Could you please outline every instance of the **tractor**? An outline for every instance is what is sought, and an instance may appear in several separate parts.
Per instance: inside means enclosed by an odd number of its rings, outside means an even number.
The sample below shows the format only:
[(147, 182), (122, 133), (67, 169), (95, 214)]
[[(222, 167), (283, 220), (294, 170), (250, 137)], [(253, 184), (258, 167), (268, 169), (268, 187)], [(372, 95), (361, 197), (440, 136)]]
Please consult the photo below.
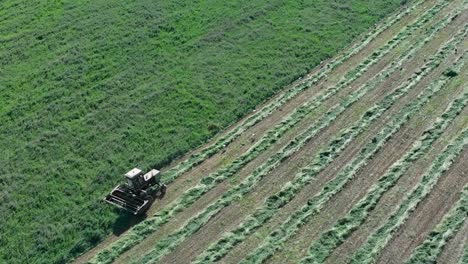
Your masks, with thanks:
[(167, 187), (160, 180), (160, 171), (153, 169), (145, 174), (139, 168), (135, 168), (124, 174), (125, 183), (116, 186), (104, 199), (104, 201), (127, 211), (134, 215), (142, 215), (147, 211), (156, 198), (161, 198), (165, 195)]

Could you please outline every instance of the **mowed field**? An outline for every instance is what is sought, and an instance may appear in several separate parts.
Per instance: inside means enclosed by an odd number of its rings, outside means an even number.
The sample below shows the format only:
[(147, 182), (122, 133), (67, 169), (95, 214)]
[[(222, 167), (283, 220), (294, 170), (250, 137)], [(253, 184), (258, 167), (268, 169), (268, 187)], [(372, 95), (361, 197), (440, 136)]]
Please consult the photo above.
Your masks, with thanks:
[[(197, 183), (202, 177), (230, 163), (251, 146), (249, 135), (256, 134), (254, 142), (282, 118), (280, 108), (287, 114), (299, 104), (320, 91), (311, 85), (289, 91), (290, 84), (312, 70), (323, 61), (335, 56), (389, 14), (402, 7), (406, 0), (331, 0), (303, 1), (263, 0), (203, 1), (157, 0), (72, 0), (49, 1), (2, 0), (0, 4), (0, 263), (64, 263), (84, 253), (110, 236), (120, 234), (139, 221), (102, 202), (102, 198), (120, 182), (124, 173), (134, 167), (145, 169), (164, 167), (164, 181), (171, 185), (170, 195), (149, 213), (154, 214)], [(280, 146), (271, 141), (264, 145), (263, 156), (252, 159), (250, 164), (258, 164), (266, 155)], [(215, 136), (214, 147), (189, 153)], [(267, 101), (280, 92), (282, 100), (278, 97), (261, 108)], [(178, 164), (192, 153), (196, 155), (188, 161)], [(232, 184), (244, 176), (229, 177)], [(255, 108), (262, 109), (245, 119)], [(290, 138), (292, 132), (277, 137)], [(232, 125), (242, 119), (242, 126)]]
[(163, 169), (163, 178), (169, 185), (167, 195), (151, 207), (146, 218), (118, 236), (111, 236), (89, 252), (75, 259), (74, 263), (385, 263), (467, 263), (468, 247), (466, 235), (468, 210), (468, 1), (418, 0), (409, 3), (376, 25), (351, 46), (319, 66), (197, 151)]

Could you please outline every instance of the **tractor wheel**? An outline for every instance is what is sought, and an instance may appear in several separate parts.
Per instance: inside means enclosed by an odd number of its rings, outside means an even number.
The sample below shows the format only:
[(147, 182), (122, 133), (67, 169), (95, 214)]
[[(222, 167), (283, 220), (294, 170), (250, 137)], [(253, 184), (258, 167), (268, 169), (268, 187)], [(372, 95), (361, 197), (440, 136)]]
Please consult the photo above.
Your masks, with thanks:
[(143, 198), (149, 202), (149, 204), (153, 203), (153, 202), (155, 198), (154, 197), (150, 195), (147, 195)]
[(162, 198), (165, 196), (167, 190), (167, 186), (165, 184), (161, 184), (159, 192), (160, 193), (159, 197)]

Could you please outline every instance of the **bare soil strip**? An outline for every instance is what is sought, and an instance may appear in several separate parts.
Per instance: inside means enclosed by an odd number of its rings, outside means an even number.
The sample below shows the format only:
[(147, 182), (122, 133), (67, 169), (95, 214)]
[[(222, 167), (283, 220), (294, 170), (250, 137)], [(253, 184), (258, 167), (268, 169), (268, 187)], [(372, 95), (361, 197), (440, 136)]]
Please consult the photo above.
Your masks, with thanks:
[(427, 198), (418, 206), (407, 221), (395, 234), (388, 246), (384, 248), (378, 259), (378, 263), (402, 263), (409, 258), (415, 247), (422, 243), (431, 230), (433, 230), (435, 227), (449, 211), (454, 203), (460, 198), (460, 193), (467, 182), (468, 184), (468, 169), (465, 163), (468, 158), (468, 149), (467, 148), (459, 158), (458, 161), (440, 181), (431, 192)]
[[(366, 198), (360, 201), (348, 215), (342, 220), (338, 221), (336, 226), (321, 235), (320, 239), (314, 242), (309, 252), (309, 256), (303, 259), (303, 263), (314, 262), (322, 262), (334, 248), (338, 245), (356, 228), (363, 222), (368, 214), (367, 212), (373, 209), (375, 204), (380, 198), (385, 191), (389, 188), (388, 184), (392, 183), (401, 176), (401, 171), (399, 169), (405, 169), (402, 171), (405, 171), (410, 163), (404, 161), (405, 166), (399, 167), (398, 166), (391, 170), (387, 177), (386, 175), (384, 181), (378, 181), (383, 185), (376, 185), (376, 187), (372, 188)], [(425, 153), (429, 145), (425, 145), (425, 149), (414, 153)], [(404, 159), (411, 159), (411, 155)], [(397, 171), (392, 171), (398, 167)], [(464, 37), (464, 32), (462, 36)]]
[[(409, 13), (405, 15), (383, 32), (379, 33), (379, 37), (362, 45), (360, 50), (353, 54), (340, 65), (330, 70), (331, 76), (327, 79), (309, 82), (317, 86), (313, 89), (303, 88), (296, 94), (279, 105), (275, 105), (272, 110), (253, 124), (246, 128), (245, 121), (241, 124), (244, 130), (223, 146), (218, 144), (222, 139), (215, 142), (216, 150), (199, 161), (193, 161), (202, 156), (203, 149), (195, 151), (195, 155), (189, 158), (188, 163), (182, 163), (169, 170), (165, 169), (168, 181), (174, 181), (171, 185), (170, 195), (151, 209), (151, 213), (159, 210), (170, 203), (176, 200), (182, 191), (187, 189), (203, 176), (229, 163), (241, 154), (248, 150), (249, 146), (258, 141), (259, 136), (252, 136), (262, 134), (273, 124), (278, 124), (286, 113), (293, 112), (297, 105), (308, 101), (312, 97), (316, 96), (323, 92), (330, 83), (336, 85), (341, 79), (353, 67), (375, 48), (380, 46), (393, 36), (398, 29), (404, 26), (412, 19), (420, 15), (423, 11), (432, 6), (435, 1), (426, 1)], [(174, 230), (193, 214), (200, 211), (231, 187), (233, 183), (244, 178), (260, 164), (275, 152), (292, 139), (294, 135), (301, 132), (307, 128), (306, 124), (315, 118), (317, 114), (329, 108), (374, 75), (396, 56), (399, 52), (392, 52), (381, 59), (376, 65), (371, 67), (364, 75), (354, 81), (352, 85), (334, 98), (330, 99), (322, 108), (304, 118), (304, 121), (296, 126), (268, 151), (243, 169), (239, 176), (231, 182), (224, 183), (217, 189), (204, 195), (202, 200), (178, 219), (178, 224), (169, 226), (158, 234), (152, 234), (151, 238), (169, 233)], [(310, 160), (301, 156), (306, 153), (300, 152), (292, 158), (297, 160), (296, 167), (288, 168), (284, 167), (278, 168), (284, 171), (288, 171), (293, 175), (301, 165)], [(112, 237), (92, 251), (76, 261), (79, 262), (86, 261), (98, 251), (116, 239)], [(317, 135), (317, 138), (326, 138), (336, 133), (334, 129), (332, 124), (331, 129), (327, 129)], [(228, 133), (237, 133), (237, 126), (223, 133), (220, 137), (229, 136)], [(378, 100), (384, 93), (369, 95), (367, 101), (371, 98)], [(316, 75), (311, 75), (293, 85), (302, 85), (304, 80), (309, 80)], [(283, 183), (283, 178), (279, 181), (264, 182), (270, 184), (274, 183), (279, 186)], [(222, 212), (224, 217), (238, 217), (238, 215)], [(312, 142), (305, 147), (317, 147), (321, 144)], [(142, 246), (138, 252), (143, 252), (149, 248)], [(313, 73), (319, 73), (323, 68), (316, 68)], [(352, 115), (344, 113), (342, 117), (352, 117)], [(112, 261), (112, 257), (104, 260), (108, 263)], [(266, 191), (265, 186), (261, 185), (259, 189)], [(246, 207), (252, 209), (256, 206), (251, 204)], [(253, 196), (249, 198), (255, 201), (259, 200)], [(153, 238), (147, 241), (154, 243)], [(242, 216), (249, 212), (241, 212)], [(231, 221), (231, 225), (239, 222)], [(177, 173), (177, 178), (172, 174)], [(244, 208), (235, 206), (232, 208)], [(185, 166), (191, 162), (189, 167)], [(357, 44), (352, 47), (357, 48)], [(268, 180), (272, 178), (270, 174)], [(188, 255), (193, 256), (193, 252)], [(278, 109), (283, 111), (274, 111)], [(199, 250), (204, 247), (200, 246)]]
[[(449, 160), (445, 163), (443, 163), (439, 160), (435, 159), (428, 172), (423, 176), (415, 187), (406, 195), (397, 210), (395, 210), (385, 224), (369, 237), (368, 241), (354, 255), (351, 262), (354, 263), (373, 263), (380, 251), (388, 242), (392, 237), (394, 232), (399, 229), (409, 217), (413, 217), (412, 212), (428, 195), (434, 188), (435, 185), (444, 184), (446, 179), (445, 178), (441, 179), (444, 171), (452, 165), (453, 160)], [(453, 147), (462, 149), (464, 145), (468, 144), (468, 132), (465, 132), (466, 138), (461, 142), (457, 142), (461, 146), (453, 146)], [(456, 183), (463, 183), (463, 179), (460, 180), (458, 177), (454, 177), (447, 180), (455, 180)], [(437, 168), (442, 166), (442, 169)]]
[[(310, 248), (307, 256), (301, 260), (301, 263), (322, 263), (328, 256), (333, 249), (338, 245), (342, 239), (347, 237), (349, 233), (360, 226), (367, 214), (366, 212), (373, 209), (381, 196), (388, 188), (392, 187), (395, 182), (411, 163), (414, 155), (423, 154), (425, 149), (427, 149), (430, 143), (429, 137), (431, 138), (428, 133), (434, 133), (435, 136), (441, 132), (429, 132), (424, 134), (423, 141), (418, 142), (418, 145), (414, 145), (413, 149), (398, 162), (394, 164), (384, 177), (373, 187), (369, 191), (365, 198), (361, 199), (357, 205), (350, 211), (346, 217), (338, 221), (334, 227), (321, 235), (320, 239), (314, 242)], [(444, 164), (449, 159), (453, 159), (454, 155), (458, 154), (458, 149), (454, 150), (450, 149), (443, 153), (441, 158)], [(465, 140), (466, 132), (463, 136), (462, 140)], [(454, 103), (453, 106), (459, 105), (458, 103)], [(455, 114), (449, 114), (453, 116)]]
[(467, 211), (468, 207), (468, 184), (465, 184), (463, 190), (457, 195), (461, 196), (458, 201), (451, 201), (456, 204), (446, 214), (441, 221), (427, 236), (423, 243), (416, 248), (410, 258), (406, 263), (411, 264), (415, 264), (434, 263), (449, 240), (450, 241), (456, 233), (463, 225), (468, 215)]
[[(468, 102), (468, 92), (461, 97), (456, 99), (447, 111), (433, 126), (430, 130), (424, 132), (417, 144), (413, 145), (412, 149), (403, 156), (403, 158), (393, 165), (386, 173), (367, 193), (365, 197), (360, 200), (346, 216), (345, 218), (338, 220), (335, 226), (322, 234), (318, 240), (313, 242), (306, 257), (301, 260), (301, 263), (322, 263), (338, 245), (339, 245), (357, 228), (362, 224), (369, 214), (375, 207), (384, 193), (392, 187), (419, 157), (427, 153), (434, 141), (439, 138), (442, 133), (456, 116), (458, 116)], [(457, 144), (454, 150), (448, 148), (443, 154), (444, 165), (447, 159), (453, 159), (459, 152), (460, 144)], [(462, 35), (458, 34), (454, 37), (454, 41), (461, 37), (465, 38), (465, 29), (462, 29)], [(464, 132), (461, 139), (458, 138), (456, 144), (460, 140), (465, 141), (467, 135)]]
[[(285, 181), (291, 178), (288, 174), (278, 174), (279, 177), (270, 177), (257, 188), (254, 194), (248, 197), (248, 209), (246, 206), (242, 206), (243, 200), (238, 204), (233, 207), (225, 209), (222, 214), (212, 221), (217, 223), (210, 223), (207, 228), (204, 228), (197, 233), (186, 243), (182, 246), (176, 249), (174, 253), (163, 259), (163, 262), (168, 262), (175, 263), (180, 256), (182, 256), (181, 260), (193, 257), (194, 252), (203, 248), (203, 244), (208, 240), (212, 239), (214, 235), (218, 236), (223, 230), (230, 229), (232, 223), (226, 224), (229, 219), (237, 219), (249, 212), (252, 211), (253, 203), (257, 204), (266, 196), (277, 191), (280, 186), (284, 185)], [(289, 166), (289, 162), (287, 167), (296, 167), (295, 163)], [(219, 252), (218, 248), (213, 248), (214, 251)], [(209, 234), (207, 239), (203, 237), (207, 234)], [(352, 144), (356, 144), (355, 148), (358, 148), (358, 144), (354, 143)], [(370, 102), (365, 104), (368, 105), (373, 102)], [(337, 167), (332, 164), (331, 167)], [(250, 230), (251, 228), (243, 227)], [(311, 156), (315, 155), (313, 152)], [(385, 88), (380, 90), (386, 90)], [(205, 260), (201, 262), (207, 261)]]
[[(435, 158), (450, 141), (453, 136), (461, 132), (468, 124), (468, 108), (464, 110), (454, 125), (450, 126), (440, 140), (434, 143), (432, 150), (420, 160), (416, 162), (413, 166), (399, 181), (395, 186), (398, 186), (391, 189), (384, 195), (379, 203), (360, 228), (353, 233), (349, 238), (331, 254), (325, 263), (348, 263), (354, 252), (365, 242), (367, 238), (381, 226), (383, 221), (388, 218), (391, 212), (395, 211), (397, 206), (401, 203), (406, 194), (419, 182), (424, 171), (431, 165)], [(461, 84), (461, 80), (457, 78), (450, 83), (444, 90), (444, 97), (451, 98), (453, 95), (461, 93), (462, 88)], [(392, 149), (401, 149), (400, 145), (395, 145)]]
[[(179, 190), (181, 186), (178, 186), (178, 184), (173, 184), (171, 188), (175, 188), (169, 193), (177, 193)], [(244, 143), (249, 141), (248, 136), (245, 141), (238, 145), (244, 146), (248, 144), (246, 144)], [(184, 186), (189, 186), (190, 184), (191, 183), (184, 182), (184, 183), (180, 185)], [(210, 166), (201, 166), (204, 167), (201, 171), (205, 171), (205, 173), (208, 169), (206, 168)], [(354, 54), (351, 54), (355, 57), (351, 57), (351, 60), (357, 60), (355, 59), (359, 57), (358, 56), (354, 56)], [(167, 197), (166, 196), (165, 201), (171, 200), (171, 197)], [(335, 73), (340, 73), (339, 70), (339, 66), (336, 72), (335, 70)], [(229, 153), (229, 150), (225, 152), (229, 155), (232, 154), (234, 153)], [(365, 50), (364, 49), (361, 51), (359, 51), (358, 55)], [(341, 74), (335, 74), (332, 76), (338, 76)], [(157, 210), (157, 208), (152, 208), (152, 212), (154, 210)], [(197, 175), (203, 174), (198, 171)], [(384, 35), (386, 34), (384, 30), (384, 33), (381, 34)], [(193, 179), (195, 177), (190, 177), (190, 179)], [(317, 89), (309, 89), (312, 90), (319, 90)], [(279, 117), (283, 114), (278, 114)], [(402, 17), (405, 18), (402, 20), (406, 19), (403, 15)], [(382, 36), (382, 38), (386, 37), (387, 36)], [(306, 95), (304, 98), (308, 98)], [(221, 159), (221, 162), (223, 162), (223, 159)], [(246, 132), (246, 133), (250, 135), (250, 134)], [(290, 104), (293, 105), (294, 107), (294, 104)], [(423, 4), (426, 5), (426, 3)], [(365, 47), (365, 46), (366, 45), (362, 46)], [(368, 52), (370, 52), (369, 49)], [(155, 206), (158, 207), (158, 205)], [(397, 22), (400, 23), (402, 22)]]
[[(440, 256), (437, 260), (437, 263), (458, 263), (463, 258), (464, 248), (468, 246), (468, 236), (465, 234), (468, 234), (468, 221), (465, 221), (464, 226), (460, 229), (452, 240), (451, 239), (442, 252)], [(468, 177), (468, 173), (465, 173), (464, 177)]]
[[(211, 217), (208, 215), (215, 213), (217, 213), (219, 209), (215, 209), (213, 208), (217, 208), (210, 205), (210, 207), (208, 207), (208, 211), (204, 211), (202, 215), (197, 216), (197, 218), (192, 219), (190, 223), (183, 228), (178, 231), (163, 242), (159, 243), (158, 250), (154, 250), (153, 253), (154, 252), (160, 256), (163, 254), (161, 250), (163, 249), (167, 251), (167, 242), (170, 241), (175, 241), (172, 239), (175, 239), (181, 241), (178, 239), (185, 239), (185, 237), (190, 236), (184, 233), (187, 232), (194, 232), (188, 230), (196, 230), (200, 227), (195, 227), (195, 226), (191, 224), (194, 221), (203, 221), (195, 225), (203, 224), (202, 223), (208, 220), (203, 218), (207, 217)], [(229, 201), (232, 199), (230, 198), (226, 198), (229, 196), (225, 196), (227, 197), (223, 198), (219, 201), (221, 206), (225, 201)], [(234, 188), (234, 192), (232, 194), (238, 191)], [(247, 182), (251, 181), (249, 177)], [(212, 205), (217, 207), (216, 203)], [(172, 244), (171, 248), (174, 245), (178, 245), (176, 244)], [(258, 176), (252, 175), (256, 178)], [(249, 189), (253, 187), (248, 187)], [(231, 190), (227, 192), (228, 194)], [(179, 237), (180, 238), (175, 238), (175, 237)], [(175, 242), (171, 242), (169, 243), (173, 243)], [(179, 243), (181, 242), (177, 242), (175, 243)], [(259, 180), (254, 180), (257, 181)], [(247, 183), (250, 184), (252, 183)], [(239, 191), (241, 190), (240, 188)], [(225, 206), (224, 204), (223, 207)], [(206, 217), (205, 215), (206, 212)]]
[[(293, 209), (298, 207), (305, 202), (304, 200), (318, 192), (319, 188), (323, 187), (322, 178), (327, 180), (337, 173), (333, 168), (327, 168), (328, 172), (320, 175), (315, 183), (309, 187), (295, 199), (302, 201), (291, 208), (287, 205), (284, 210), (279, 212), (280, 217), (276, 216), (276, 218), (271, 225), (262, 227), (256, 234), (256, 236), (252, 236), (246, 241), (234, 249), (226, 258), (223, 262), (231, 263), (235, 263), (247, 252), (248, 252), (257, 245), (267, 234), (271, 232), (272, 228), (286, 219), (293, 211)], [(403, 151), (404, 145), (401, 144), (404, 143), (404, 139), (409, 139), (414, 135), (415, 131), (411, 131), (409, 132), (405, 132), (402, 136), (398, 136), (398, 140), (395, 144), (391, 144), (391, 148), (385, 147), (387, 148), (380, 153), (389, 153), (381, 158), (379, 159), (386, 160), (391, 158), (394, 150)], [(301, 237), (306, 239), (323, 228), (318, 225), (315, 225), (310, 229), (303, 233)], [(295, 237), (292, 241), (293, 245), (288, 245), (288, 249), (294, 249), (296, 244), (304, 244), (303, 239), (298, 239)], [(427, 115), (424, 115), (419, 116), (419, 120), (423, 120), (423, 122), (430, 122), (432, 120), (427, 117), (434, 113), (428, 115), (428, 111), (421, 111)], [(338, 215), (331, 213), (325, 213), (324, 219), (336, 218)], [(277, 261), (281, 260), (284, 264), (287, 255), (279, 254)], [(374, 164), (373, 167), (380, 168), (383, 164)], [(342, 202), (347, 205), (352, 200), (348, 199)], [(322, 221), (315, 219), (311, 222), (317, 223)], [(366, 177), (370, 174), (367, 173), (363, 173)], [(341, 163), (346, 164), (346, 159)], [(421, 125), (421, 122), (416, 122), (420, 125)], [(369, 172), (372, 176), (374, 173)], [(330, 167), (334, 167), (333, 163)], [(337, 206), (333, 203), (335, 208)], [(450, 98), (451, 94), (447, 97)]]
[[(320, 214), (312, 217), (308, 224), (300, 230), (299, 234), (292, 237), (289, 243), (284, 247), (284, 251), (272, 257), (271, 263), (276, 263), (280, 261), (284, 263), (293, 263), (297, 262), (299, 258), (305, 254), (305, 248), (308, 241), (312, 240), (319, 234), (321, 230), (327, 229), (335, 220), (343, 215), (363, 194), (368, 186), (373, 182), (405, 151), (411, 146), (412, 140), (421, 133), (424, 128), (431, 124), (433, 120), (429, 118), (428, 111), (436, 105), (432, 102), (430, 108), (429, 106), (422, 110), (420, 114), (413, 120), (410, 126), (405, 127), (399, 131), (395, 138), (385, 145), (383, 149), (379, 152), (373, 160), (354, 176), (353, 182), (328, 203), (324, 209), (320, 211)], [(435, 108), (441, 109), (441, 106), (445, 107), (446, 102), (450, 100), (450, 95), (437, 104), (443, 104)], [(423, 122), (417, 122), (422, 118)]]

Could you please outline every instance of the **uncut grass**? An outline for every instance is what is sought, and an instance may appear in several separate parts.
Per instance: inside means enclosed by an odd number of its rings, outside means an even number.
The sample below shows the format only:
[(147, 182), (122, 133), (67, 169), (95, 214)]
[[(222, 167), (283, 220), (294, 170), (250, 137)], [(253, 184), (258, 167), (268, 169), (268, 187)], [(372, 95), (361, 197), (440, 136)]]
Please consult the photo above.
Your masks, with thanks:
[[(232, 199), (227, 197), (218, 201), (196, 217), (188, 222), (186, 226), (178, 230), (176, 233), (172, 234), (167, 238), (158, 242), (156, 246), (157, 248), (148, 254), (142, 261), (145, 262), (152, 262), (156, 261), (169, 250), (173, 249), (173, 248), (188, 236), (197, 230), (198, 230), (199, 226), (201, 225), (209, 219), (209, 215), (220, 210), (216, 208), (222, 205), (224, 200), (230, 201)], [(357, 133), (353, 131), (350, 135), (346, 135), (341, 139), (336, 142), (338, 144), (342, 140), (351, 140), (346, 137), (352, 137), (352, 133)], [(373, 83), (370, 87), (363, 90), (363, 91), (367, 90), (376, 85), (378, 81)], [(345, 103), (339, 106), (345, 109), (349, 103)], [(399, 67), (397, 63), (397, 66), (393, 65), (392, 69), (394, 70)], [(358, 98), (354, 98), (351, 96), (350, 100), (358, 100)], [(386, 78), (383, 76), (377, 79)], [(335, 115), (330, 112), (332, 117)], [(220, 205), (215, 205), (216, 203), (220, 203)], [(236, 192), (232, 192), (233, 195)], [(203, 218), (207, 218), (204, 221)], [(257, 177), (259, 176), (251, 175)], [(362, 92), (359, 93), (363, 94)], [(231, 192), (232, 190), (228, 191)]]
[[(416, 248), (410, 258), (406, 263), (413, 264), (435, 263), (448, 241), (453, 238), (458, 230), (462, 227), (468, 216), (468, 183), (462, 191), (460, 200), (455, 205), (450, 212), (446, 214), (439, 225), (437, 225), (435, 229), (429, 233), (426, 239), (421, 245)], [(468, 141), (468, 129), (465, 134), (465, 145)]]
[[(342, 89), (361, 75), (361, 72), (365, 72), (368, 67), (377, 61), (397, 44), (409, 35), (406, 33), (398, 36), (393, 43), (386, 45), (382, 50), (382, 52), (377, 52), (371, 56), (365, 63), (360, 64), (352, 74), (347, 75), (347, 78), (343, 80), (334, 88), (329, 92), (327, 92), (304, 106), (297, 109), (296, 113), (292, 114), (289, 122), (297, 122), (298, 118), (294, 116), (303, 116), (315, 108), (314, 106), (328, 98), (338, 91)], [(212, 179), (208, 182), (203, 181), (201, 185), (194, 188), (187, 193), (187, 199), (182, 199), (182, 201), (187, 200), (187, 202), (178, 202), (172, 210), (178, 211), (185, 207), (204, 193), (203, 189), (210, 188), (214, 184), (228, 177), (244, 166), (244, 164), (250, 160), (266, 147), (255, 148), (244, 154), (240, 159), (235, 161), (230, 165), (203, 180)], [(113, 255), (127, 249), (140, 240), (144, 238), (147, 233), (154, 229), (154, 226), (150, 228), (146, 231), (143, 230), (144, 225), (135, 232), (135, 238), (127, 237), (125, 240), (121, 240), (109, 248), (109, 252), (102, 252), (98, 258), (101, 261), (109, 261), (114, 258)], [(287, 126), (286, 118), (278, 127), (268, 132), (265, 138), (261, 140), (262, 144), (258, 144), (257, 146), (268, 146), (275, 142), (272, 139), (281, 135), (280, 131), (284, 131)], [(161, 223), (156, 222), (157, 226)], [(411, 28), (411, 30), (415, 30), (415, 28)], [(169, 219), (165, 219), (166, 223)]]
[[(234, 1), (226, 11), (222, 1), (179, 4), (174, 1), (157, 2), (151, 1), (133, 3), (116, 1), (72, 2), (2, 2), (0, 26), (2, 47), (0, 54), (2, 63), (0, 80), (4, 89), (0, 89), (1, 105), (1, 143), (5, 148), (1, 157), (3, 203), (1, 259), (8, 262), (63, 262), (101, 240), (110, 231), (119, 214), (100, 203), (100, 198), (119, 181), (121, 172), (136, 165), (143, 167), (161, 166), (199, 144), (270, 96), (284, 85), (302, 75), (322, 60), (333, 54), (402, 2), (396, 1), (354, 1), (347, 3), (323, 1), (306, 4), (258, 1)], [(319, 39), (324, 44), (313, 46)]]

